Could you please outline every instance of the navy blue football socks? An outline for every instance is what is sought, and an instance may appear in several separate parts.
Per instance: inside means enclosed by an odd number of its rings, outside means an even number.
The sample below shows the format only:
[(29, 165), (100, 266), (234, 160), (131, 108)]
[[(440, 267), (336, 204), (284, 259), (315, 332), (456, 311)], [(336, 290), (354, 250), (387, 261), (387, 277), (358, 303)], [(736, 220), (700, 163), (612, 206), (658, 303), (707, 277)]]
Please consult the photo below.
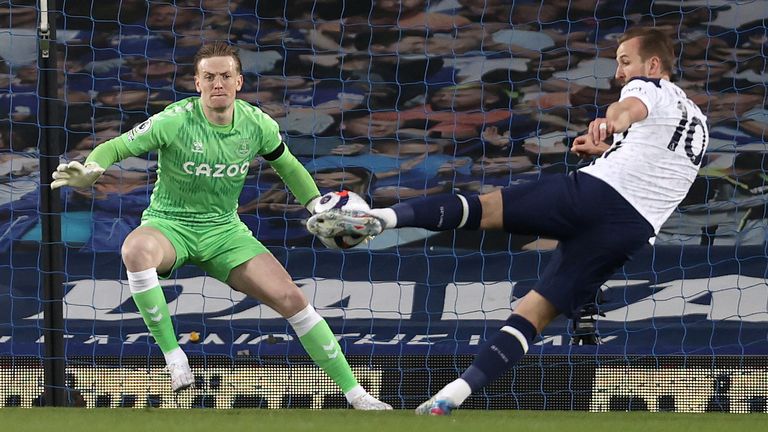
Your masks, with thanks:
[(478, 196), (465, 197), (452, 194), (441, 194), (402, 202), (391, 207), (397, 217), (397, 227), (417, 227), (435, 231), (441, 231), (459, 228), (472, 229), (479, 228), (482, 215), (482, 209)]
[(461, 376), (469, 385), (473, 392), (477, 391), (501, 376), (518, 362), (528, 350), (528, 346), (533, 340), (537, 333), (534, 325), (520, 315), (512, 314), (507, 320), (505, 325), (483, 345), (472, 364)]

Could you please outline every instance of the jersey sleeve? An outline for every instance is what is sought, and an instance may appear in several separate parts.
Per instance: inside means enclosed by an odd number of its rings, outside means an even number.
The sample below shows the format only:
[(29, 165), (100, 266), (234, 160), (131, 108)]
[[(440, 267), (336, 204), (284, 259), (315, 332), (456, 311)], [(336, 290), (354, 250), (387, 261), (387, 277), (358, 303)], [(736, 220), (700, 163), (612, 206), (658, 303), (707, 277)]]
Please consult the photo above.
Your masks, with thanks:
[(182, 116), (179, 112), (166, 110), (150, 117), (119, 137), (122, 142), (134, 157), (155, 150), (161, 149), (172, 142), (181, 129), (182, 125)]
[(139, 156), (150, 151), (162, 148), (174, 137), (179, 129), (179, 125), (171, 125), (178, 122), (164, 115), (165, 111), (151, 117), (134, 127), (129, 131), (117, 137), (98, 145), (88, 157), (85, 162), (94, 162), (105, 169), (115, 163), (132, 156)]
[(106, 169), (116, 162), (120, 161), (133, 155), (120, 137), (116, 137), (97, 146), (88, 156), (85, 162), (88, 163), (93, 162), (98, 164), (102, 168)]
[(621, 95), (619, 101), (623, 100), (630, 97), (634, 97), (640, 100), (645, 105), (649, 116), (654, 108), (660, 102), (661, 90), (660, 85), (657, 80), (648, 80), (640, 78), (634, 78), (622, 88)]
[(279, 125), (275, 120), (265, 114), (260, 121), (261, 131), (261, 142), (259, 154), (264, 155), (271, 153), (279, 147), (282, 142), (282, 138), (279, 131)]
[(286, 146), (284, 151), (277, 159), (267, 162), (272, 166), (289, 189), (300, 203), (305, 206), (314, 198), (320, 195), (319, 191), (313, 178), (306, 169), (291, 153)]

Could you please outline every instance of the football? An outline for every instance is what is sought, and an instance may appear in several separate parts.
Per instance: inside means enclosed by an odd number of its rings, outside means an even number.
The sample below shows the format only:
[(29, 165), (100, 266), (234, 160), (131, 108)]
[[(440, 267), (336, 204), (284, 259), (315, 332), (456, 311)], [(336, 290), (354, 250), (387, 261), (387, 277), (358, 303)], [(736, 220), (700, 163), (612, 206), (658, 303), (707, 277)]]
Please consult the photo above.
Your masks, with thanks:
[[(355, 193), (347, 190), (328, 192), (321, 197), (314, 209), (315, 215), (333, 209), (352, 212), (369, 210), (370, 208), (366, 201), (362, 197)], [(368, 240), (368, 236), (347, 234), (339, 234), (339, 235), (328, 237), (317, 234), (317, 238), (327, 247), (331, 249), (348, 249), (358, 245)]]

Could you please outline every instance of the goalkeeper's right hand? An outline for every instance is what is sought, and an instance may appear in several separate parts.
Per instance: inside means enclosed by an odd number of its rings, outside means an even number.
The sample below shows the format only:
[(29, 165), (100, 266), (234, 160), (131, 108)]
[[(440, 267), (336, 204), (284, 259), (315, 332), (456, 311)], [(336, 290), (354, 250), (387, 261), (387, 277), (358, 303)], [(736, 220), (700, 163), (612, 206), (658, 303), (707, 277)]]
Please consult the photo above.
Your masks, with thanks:
[(68, 186), (78, 188), (89, 187), (106, 171), (96, 163), (90, 162), (84, 165), (77, 161), (72, 161), (65, 164), (60, 164), (52, 175), (54, 180), (51, 184), (51, 189), (56, 189), (62, 186)]

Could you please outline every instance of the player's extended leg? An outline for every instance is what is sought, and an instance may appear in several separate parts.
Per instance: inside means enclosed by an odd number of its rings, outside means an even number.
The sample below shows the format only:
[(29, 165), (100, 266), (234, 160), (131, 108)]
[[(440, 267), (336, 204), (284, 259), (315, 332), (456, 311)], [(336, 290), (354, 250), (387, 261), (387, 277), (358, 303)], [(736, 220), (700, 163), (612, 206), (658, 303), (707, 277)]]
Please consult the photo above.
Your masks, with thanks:
[(404, 201), (389, 208), (371, 209), (367, 211), (353, 211), (331, 210), (312, 216), (307, 223), (307, 229), (315, 235), (329, 237), (343, 233), (366, 236), (375, 236), (385, 229), (403, 227), (416, 227), (436, 231), (441, 231), (462, 228), (471, 230), (476, 229), (493, 229), (502, 228), (501, 193), (496, 191), (488, 194), (467, 196), (456, 194), (441, 194)]
[[(608, 198), (594, 208), (589, 207), (586, 216), (594, 221), (591, 225), (586, 221), (563, 212), (554, 219), (573, 217), (583, 229), (570, 237), (561, 239), (560, 244), (552, 256), (534, 290), (526, 295), (503, 326), (481, 348), (471, 366), (456, 380), (450, 383), (429, 400), (417, 408), (417, 414), (447, 415), (454, 408), (459, 406), (470, 394), (479, 390), (508, 371), (521, 359), (536, 336), (560, 313), (572, 318), (583, 305), (594, 300), (597, 291), (632, 254), (647, 244), (647, 240), (653, 233), (653, 228), (627, 203), (614, 200), (619, 204), (611, 206)], [(507, 223), (516, 221), (508, 216), (504, 218)], [(546, 229), (544, 221), (534, 221), (541, 226)]]
[[(327, 237), (343, 233), (354, 235), (373, 236), (378, 234), (384, 229), (404, 227), (418, 227), (433, 231), (457, 229), (476, 230), (501, 230), (522, 234), (537, 234), (557, 238), (573, 232), (575, 224), (574, 215), (577, 204), (573, 198), (580, 188), (574, 176), (562, 175), (550, 175), (538, 180), (514, 185), (482, 195), (441, 194), (404, 201), (388, 208), (372, 209), (366, 211), (346, 212), (331, 210), (312, 216), (307, 223), (307, 229), (314, 234)], [(370, 223), (371, 219), (377, 219), (378, 224)]]
[(298, 336), (302, 345), (313, 360), (341, 389), (349, 402), (355, 409), (366, 410), (391, 410), (391, 406), (374, 398), (358, 383), (333, 333), (326, 322), (308, 302), (302, 291), (296, 286), (281, 264), (270, 253), (262, 253), (233, 269), (226, 282), (234, 288), (257, 299), (275, 310), (287, 319)]
[(158, 267), (161, 271), (172, 268), (176, 257), (175, 249), (168, 239), (156, 229), (149, 227), (139, 227), (128, 236), (122, 245), (122, 256), (125, 264), (132, 297), (138, 308), (150, 332), (163, 353), (166, 361), (166, 368), (171, 375), (172, 387), (173, 391), (180, 391), (192, 385), (194, 380), (186, 355), (178, 344), (166, 300), (158, 279)]
[(462, 404), (472, 393), (481, 389), (501, 376), (517, 364), (527, 352), (536, 335), (542, 331), (559, 313), (551, 302), (535, 291), (530, 291), (521, 301), (515, 311), (501, 328), (484, 343), (471, 365), (462, 373), (461, 377), (448, 384), (435, 395), (417, 408), (416, 413), (420, 415), (449, 415), (453, 409)]

